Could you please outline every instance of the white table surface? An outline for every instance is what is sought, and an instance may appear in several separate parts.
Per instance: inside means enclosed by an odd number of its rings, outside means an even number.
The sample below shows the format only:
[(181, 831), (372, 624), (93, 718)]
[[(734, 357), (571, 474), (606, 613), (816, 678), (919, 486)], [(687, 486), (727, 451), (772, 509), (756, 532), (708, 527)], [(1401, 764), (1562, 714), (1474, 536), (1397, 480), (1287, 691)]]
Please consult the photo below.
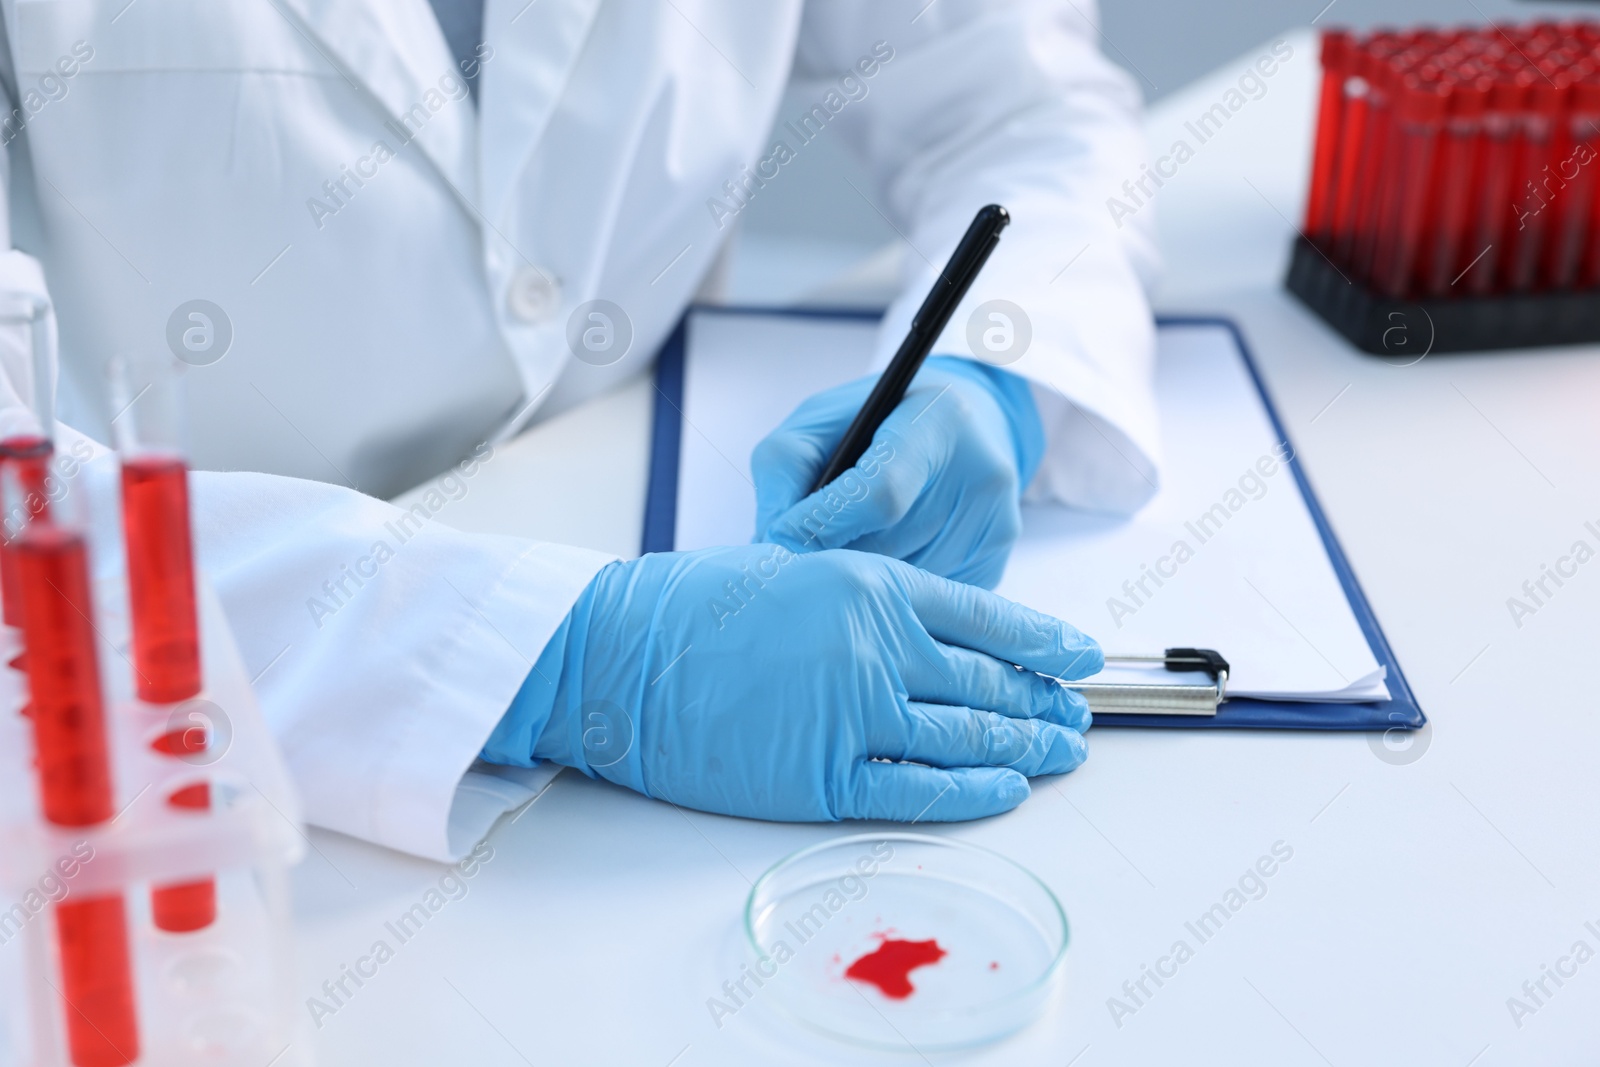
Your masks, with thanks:
[[(1430, 357), (1404, 368), (1352, 351), (1282, 292), (1280, 283), (1304, 182), (1316, 64), (1313, 40), (1292, 36), (1295, 57), (1156, 196), (1170, 271), (1157, 298), (1162, 310), (1233, 314), (1243, 326), (1302, 459), (1432, 726), (1397, 752), (1362, 734), (1093, 730), (1089, 762), (1069, 777), (1036, 780), (1033, 797), (1013, 813), (983, 823), (931, 829), (993, 847), (1028, 865), (1054, 888), (1074, 925), (1064, 993), (1040, 1023), (995, 1047), (938, 1061), (1091, 1066), (1117, 1064), (1574, 1064), (1600, 1061), (1600, 961), (1589, 961), (1517, 1026), (1506, 1003), (1581, 939), (1600, 952), (1600, 847), (1594, 647), (1600, 635), (1600, 561), (1589, 563), (1518, 629), (1505, 601), (1580, 538), (1600, 547), (1583, 522), (1600, 520), (1600, 358), (1593, 349)], [(750, 881), (787, 852), (861, 827), (778, 825), (688, 813), (567, 772), (530, 808), (489, 837), (495, 855), (473, 882), (311, 1038), (321, 1064), (641, 1064), (923, 1062), (916, 1052), (876, 1056), (801, 1031), (757, 999), (718, 1029), (705, 1004), (739, 968), (738, 918)], [(450, 520), (461, 525), (635, 552), (641, 515), (651, 390), (643, 381), (538, 429), (503, 450)], [(315, 849), (294, 876), (303, 997), (356, 958), (439, 877), (440, 867), (314, 830)], [(1186, 931), (1276, 841), (1294, 848), (1262, 899), (1249, 903), (1134, 1015), (1115, 1023), (1106, 1002)], [(1155, 108), (1148, 121), (1158, 147), (1220, 95), (1258, 50)]]

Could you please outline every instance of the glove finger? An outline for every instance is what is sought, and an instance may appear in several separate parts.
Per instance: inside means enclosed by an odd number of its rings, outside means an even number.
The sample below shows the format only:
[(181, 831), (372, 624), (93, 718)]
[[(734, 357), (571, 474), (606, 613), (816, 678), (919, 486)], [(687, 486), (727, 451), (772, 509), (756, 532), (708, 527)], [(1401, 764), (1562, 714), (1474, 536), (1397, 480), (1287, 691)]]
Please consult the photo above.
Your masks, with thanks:
[(774, 520), (789, 510), (809, 492), (812, 482), (825, 463), (830, 450), (829, 445), (815, 434), (780, 427), (756, 446), (751, 457), (752, 478), (756, 491), (756, 537), (761, 540)]
[(932, 648), (922, 649), (923, 642), (908, 642), (911, 651), (899, 668), (910, 699), (981, 709), (1015, 717), (1039, 718), (1080, 731), (1090, 724), (1087, 699), (1050, 678), (972, 650), (931, 641), (925, 643)]
[(869, 738), (871, 756), (909, 761), (947, 769), (966, 767), (1008, 767), (1028, 776), (1067, 773), (1081, 764), (1088, 754), (1084, 740), (1078, 732), (1040, 719), (1015, 719), (992, 712), (963, 707), (911, 702), (905, 707), (888, 736)]
[[(894, 410), (875, 434), (872, 443), (855, 466), (778, 517), (767, 529), (767, 538), (796, 550), (826, 549), (846, 546), (866, 535), (890, 529), (906, 517), (942, 466), (949, 439), (931, 422), (917, 426), (918, 409), (909, 399)], [(897, 538), (884, 546), (884, 554), (900, 557), (921, 547), (926, 538), (902, 545)]]
[(1027, 780), (1020, 772), (1007, 768), (968, 767), (945, 770), (916, 764), (866, 761), (854, 765), (847, 795), (838, 814), (842, 818), (890, 820), (909, 823), (966, 821), (999, 814), (1015, 807), (1031, 794)]
[(1054, 678), (1076, 680), (1100, 672), (1105, 662), (1098, 643), (1066, 622), (1022, 606), (990, 592), (893, 562), (912, 608), (927, 632), (939, 641), (975, 650)]
[(824, 391), (805, 400), (770, 434), (759, 443), (751, 455), (752, 476), (757, 492), (757, 538), (764, 538), (771, 524), (808, 494), (829, 457), (876, 381), (872, 378), (864, 378)]

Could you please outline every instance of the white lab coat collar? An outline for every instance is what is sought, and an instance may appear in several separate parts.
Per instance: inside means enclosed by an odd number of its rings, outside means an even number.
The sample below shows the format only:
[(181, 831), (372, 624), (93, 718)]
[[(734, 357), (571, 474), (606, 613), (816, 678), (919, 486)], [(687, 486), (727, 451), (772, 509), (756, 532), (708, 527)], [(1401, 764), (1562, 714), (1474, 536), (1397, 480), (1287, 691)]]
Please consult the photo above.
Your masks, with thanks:
[(483, 68), (479, 93), (481, 205), (487, 218), (498, 219), (506, 206), (516, 178), (544, 132), (594, 22), (601, 0), (486, 0), (485, 35), (497, 53)]
[[(451, 73), (461, 77), (427, 0), (273, 0), (274, 4), (311, 39), (314, 46), (348, 79), (369, 93), (396, 130), (401, 117), (418, 105), (426, 107), (429, 91), (441, 93), (440, 78)], [(475, 121), (470, 101), (446, 99), (445, 105), (429, 115), (414, 141), (469, 207), (476, 201), (478, 189)], [(383, 138), (398, 151), (400, 134), (391, 134)]]

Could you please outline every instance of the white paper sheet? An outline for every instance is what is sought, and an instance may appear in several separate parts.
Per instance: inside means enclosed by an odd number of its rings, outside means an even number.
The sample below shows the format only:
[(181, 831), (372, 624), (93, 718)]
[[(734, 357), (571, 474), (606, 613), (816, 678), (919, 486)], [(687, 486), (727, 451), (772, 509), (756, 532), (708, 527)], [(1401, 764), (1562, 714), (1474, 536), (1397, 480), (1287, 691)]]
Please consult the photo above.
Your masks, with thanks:
[[(1044, 505), (1026, 508), (1025, 530), (997, 592), (1070, 621), (1099, 640), (1107, 652), (1152, 653), (1173, 646), (1215, 647), (1233, 664), (1230, 694), (1304, 700), (1386, 700), (1384, 674), (1359, 628), (1291, 473), (1278, 457), (1282, 449), (1230, 333), (1218, 326), (1180, 326), (1160, 330), (1157, 388), (1166, 454), (1162, 488), (1141, 512), (1127, 519)], [(676, 540), (679, 549), (745, 542), (753, 535), (754, 493), (748, 459), (755, 444), (809, 394), (866, 373), (873, 345), (875, 322), (704, 311), (689, 323)]]

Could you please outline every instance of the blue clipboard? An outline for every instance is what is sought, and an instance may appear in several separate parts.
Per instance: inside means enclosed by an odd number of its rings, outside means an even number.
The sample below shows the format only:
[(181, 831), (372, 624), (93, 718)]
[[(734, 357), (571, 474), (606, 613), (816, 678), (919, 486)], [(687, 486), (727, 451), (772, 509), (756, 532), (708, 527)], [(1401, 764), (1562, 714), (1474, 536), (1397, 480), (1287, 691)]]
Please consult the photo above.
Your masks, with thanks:
[[(1377, 661), (1385, 667), (1390, 700), (1353, 703), (1284, 701), (1231, 697), (1220, 706), (1215, 716), (1169, 716), (1105, 713), (1095, 715), (1095, 725), (1176, 728), (1261, 728), (1350, 731), (1415, 730), (1427, 721), (1315, 495), (1295, 449), (1288, 464), (1353, 611)], [(753, 307), (693, 307), (685, 315), (661, 349), (656, 364), (652, 449), (641, 548), (644, 553), (673, 550), (675, 537), (688, 317), (695, 313), (727, 313), (877, 320), (883, 312), (851, 309), (784, 309)], [(1241, 332), (1231, 320), (1217, 316), (1158, 317), (1159, 326), (1212, 326), (1225, 328), (1231, 335), (1280, 440), (1291, 443)]]

